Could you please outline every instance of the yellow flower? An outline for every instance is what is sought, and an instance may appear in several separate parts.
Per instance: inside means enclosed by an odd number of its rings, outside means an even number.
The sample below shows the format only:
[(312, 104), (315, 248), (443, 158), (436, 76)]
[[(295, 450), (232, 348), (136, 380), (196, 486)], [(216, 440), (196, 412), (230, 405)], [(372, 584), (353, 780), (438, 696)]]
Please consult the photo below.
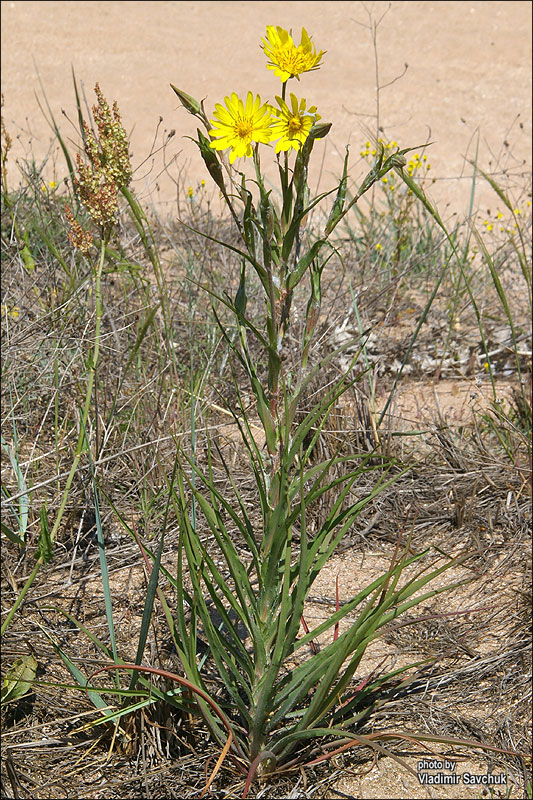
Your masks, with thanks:
[(314, 122), (321, 118), (316, 112), (316, 107), (312, 106), (306, 112), (306, 100), (302, 99), (299, 103), (295, 95), (291, 93), (290, 98), (291, 104), (290, 108), (281, 97), (275, 96), (280, 109), (272, 108), (272, 112), (276, 117), (272, 123), (272, 139), (279, 139), (274, 152), (287, 151), (291, 148), (299, 149), (306, 140)]
[(14, 319), (18, 318), (20, 314), (20, 310), (18, 306), (10, 307), (2, 303), (1, 308), (1, 312), (2, 316), (10, 317)]
[(324, 51), (317, 52), (304, 28), (302, 28), (300, 45), (296, 46), (290, 33), (279, 26), (266, 26), (267, 38), (262, 40), (262, 47), (269, 61), (266, 68), (273, 70), (283, 83), (293, 76), (299, 80), (299, 75), (307, 71), (318, 69)]
[(223, 150), (231, 147), (230, 164), (238, 157), (252, 156), (252, 142), (268, 143), (271, 139), (271, 107), (267, 104), (262, 104), (259, 94), (254, 101), (252, 92), (248, 92), (246, 106), (235, 92), (229, 97), (225, 97), (226, 108), (221, 104), (216, 104), (214, 115), (216, 119), (211, 121), (214, 126), (208, 133), (217, 140), (209, 143), (212, 149)]

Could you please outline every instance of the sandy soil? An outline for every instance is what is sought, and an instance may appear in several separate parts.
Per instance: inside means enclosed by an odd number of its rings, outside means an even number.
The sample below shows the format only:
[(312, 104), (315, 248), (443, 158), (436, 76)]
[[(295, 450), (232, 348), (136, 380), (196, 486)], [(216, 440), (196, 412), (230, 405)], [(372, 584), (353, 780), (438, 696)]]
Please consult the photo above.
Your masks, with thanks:
[[(206, 98), (206, 110), (234, 90), (242, 96), (250, 89), (269, 100), (280, 90), (278, 79), (265, 69), (265, 59), (259, 45), (267, 24), (278, 24), (296, 31), (305, 26), (319, 48), (327, 51), (321, 68), (288, 88), (317, 106), (323, 118), (334, 123), (330, 136), (316, 148), (324, 158), (321, 188), (329, 187), (342, 168), (345, 144), (352, 144), (352, 175), (356, 181), (363, 171), (358, 150), (367, 137), (365, 127), (376, 129), (376, 79), (370, 20), (381, 21), (377, 33), (380, 93), (380, 120), (387, 137), (407, 146), (432, 140), (429, 156), (437, 180), (429, 193), (440, 205), (443, 217), (466, 215), (471, 171), (464, 158), (474, 158), (478, 132), (480, 166), (498, 175), (504, 168), (518, 189), (531, 168), (531, 4), (526, 2), (391, 2), (339, 2), (78, 2), (3, 0), (2, 5), (2, 87), (6, 125), (15, 143), (10, 155), (10, 179), (19, 180), (15, 161), (32, 150), (38, 163), (47, 158), (43, 179), (59, 181), (66, 171), (34, 93), (42, 97), (37, 71), (63, 135), (77, 142), (75, 130), (62, 113), (75, 120), (72, 67), (92, 105), (94, 81), (98, 81), (108, 100), (117, 99), (131, 140), (137, 192), (152, 198), (164, 212), (175, 213), (176, 178), (191, 186), (206, 176), (195, 146), (185, 137), (195, 135), (195, 122), (180, 106), (169, 86), (171, 82), (198, 98)], [(438, 407), (449, 425), (468, 416), (472, 405), (482, 401), (482, 389), (469, 379), (463, 382), (407, 383), (398, 396), (394, 414), (413, 423), (430, 418)], [(340, 767), (338, 790), (351, 797), (481, 797), (482, 789), (451, 786), (429, 789), (385, 759), (378, 768), (360, 776)], [(334, 598), (336, 575), (344, 592), (368, 579), (368, 570), (382, 568), (383, 553), (375, 552), (362, 564), (343, 554), (333, 558), (315, 586), (316, 594)], [(476, 199), (482, 214), (495, 209), (494, 193), (483, 190)], [(144, 162), (154, 142), (161, 144), (171, 129), (177, 131), (165, 151)], [(461, 762), (458, 772), (487, 773), (486, 760)], [(231, 428), (220, 427), (221, 444), (231, 446)], [(310, 608), (309, 622), (317, 623), (324, 608)], [(177, 155), (176, 161), (166, 173), (163, 167)], [(139, 593), (135, 580), (131, 583), (134, 598)], [(137, 584), (144, 586), (140, 569)], [(512, 798), (521, 790), (513, 786)]]
[[(157, 141), (160, 145), (171, 128), (176, 131), (166, 150), (166, 161), (179, 154), (170, 174), (192, 184), (206, 175), (195, 146), (186, 137), (195, 134), (195, 121), (180, 106), (169, 86), (171, 82), (199, 99), (206, 98), (206, 111), (234, 90), (242, 96), (250, 89), (271, 100), (281, 87), (277, 78), (265, 68), (265, 58), (259, 46), (267, 24), (278, 24), (298, 32), (305, 25), (319, 49), (327, 50), (321, 69), (291, 83), (290, 90), (316, 104), (324, 120), (333, 122), (332, 132), (320, 147), (325, 158), (321, 186), (326, 189), (340, 171), (346, 143), (352, 146), (351, 174), (358, 181), (363, 170), (358, 151), (367, 137), (364, 126), (376, 130), (375, 62), (369, 24), (380, 21), (377, 31), (380, 93), (380, 122), (389, 138), (399, 140), (401, 147), (433, 141), (429, 154), (436, 182), (430, 193), (447, 216), (456, 211), (462, 217), (467, 209), (471, 169), (463, 160), (474, 157), (479, 132), (479, 160), (484, 169), (496, 172), (504, 168), (517, 175), (529, 170), (531, 159), (531, 4), (527, 2), (259, 2), (77, 2), (2, 0), (2, 86), (6, 124), (13, 138), (19, 137), (11, 154), (11, 174), (16, 178), (15, 159), (31, 146), (38, 162), (51, 152), (43, 175), (48, 181), (64, 175), (64, 162), (55, 149), (49, 150), (51, 134), (38, 105), (35, 90), (42, 97), (37, 71), (64, 136), (75, 137), (75, 131), (62, 114), (75, 118), (72, 67), (92, 104), (94, 83), (98, 80), (108, 100), (117, 99), (131, 137), (138, 192), (152, 191), (156, 202), (173, 211), (176, 186), (163, 170), (162, 154), (146, 161), (161, 117)], [(488, 190), (477, 196), (483, 214), (496, 206), (493, 193)]]

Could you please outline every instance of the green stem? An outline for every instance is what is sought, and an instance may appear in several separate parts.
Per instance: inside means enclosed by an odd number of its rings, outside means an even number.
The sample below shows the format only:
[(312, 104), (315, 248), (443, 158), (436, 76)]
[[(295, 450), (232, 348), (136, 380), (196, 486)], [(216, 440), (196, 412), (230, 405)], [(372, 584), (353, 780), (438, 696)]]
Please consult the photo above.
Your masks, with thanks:
[[(100, 344), (100, 332), (102, 313), (101, 280), (108, 237), (103, 237), (101, 242), (100, 253), (95, 279), (95, 298), (96, 318), (94, 347), (89, 367), (89, 376), (85, 401), (80, 422), (80, 430), (72, 464), (66, 483), (58, 513), (53, 527), (50, 534), (50, 539), (53, 544), (62, 520), (65, 510), (72, 482), (78, 467), (85, 444), (87, 424), (92, 397)], [(27, 581), (8, 614), (0, 630), (0, 634), (3, 634), (32, 584), (40, 567), (45, 562), (42, 554), (38, 559)]]

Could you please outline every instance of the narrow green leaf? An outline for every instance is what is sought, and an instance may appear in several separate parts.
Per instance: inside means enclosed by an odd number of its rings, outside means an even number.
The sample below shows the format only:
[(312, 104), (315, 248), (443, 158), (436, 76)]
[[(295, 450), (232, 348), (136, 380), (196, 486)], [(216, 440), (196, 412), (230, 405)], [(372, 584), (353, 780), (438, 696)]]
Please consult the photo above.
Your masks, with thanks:
[(36, 554), (36, 559), (42, 559), (43, 563), (47, 563), (51, 560), (53, 553), (53, 547), (47, 513), (46, 502), (44, 502), (40, 512), (40, 533), (38, 542), (38, 546)]
[[(37, 625), (49, 640), (57, 653), (81, 687), (85, 689), (88, 685), (87, 679), (79, 669), (72, 661), (56, 641), (40, 623), (36, 621)], [(107, 708), (108, 705), (97, 691), (93, 690), (88, 690), (88, 697), (96, 708)]]
[(19, 546), (21, 548), (25, 548), (25, 543), (23, 539), (16, 533), (9, 528), (5, 523), (1, 522), (0, 524), (1, 530), (8, 539)]
[(347, 173), (349, 153), (349, 146), (346, 146), (346, 153), (345, 157), (342, 177), (339, 186), (336, 197), (325, 227), (325, 235), (327, 236), (331, 233), (344, 209), (347, 185)]

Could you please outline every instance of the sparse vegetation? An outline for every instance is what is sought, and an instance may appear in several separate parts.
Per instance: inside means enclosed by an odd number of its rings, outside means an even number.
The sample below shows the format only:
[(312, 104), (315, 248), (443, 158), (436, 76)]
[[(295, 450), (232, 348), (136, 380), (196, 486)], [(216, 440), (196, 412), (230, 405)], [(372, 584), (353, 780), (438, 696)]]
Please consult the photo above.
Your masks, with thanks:
[[(285, 91), (290, 77), (319, 69), (322, 57), (304, 30), (298, 46), (283, 29), (269, 28), (263, 46), (283, 90), (274, 107), (250, 93), (246, 102), (230, 94), (211, 120), (193, 96), (172, 87), (199, 125), (195, 142), (227, 212), (214, 211), (208, 184), (181, 187), (179, 222), (148, 215), (136, 198), (118, 106), (109, 107), (98, 85), (92, 122), (84, 122), (79, 99), (80, 153), (74, 158), (61, 138), (71, 178), (56, 187), (39, 164), (25, 163), (19, 186), (8, 186), (9, 133), (2, 123), (2, 611), (4, 779), (10, 797), (146, 797), (247, 796), (347, 796), (335, 788), (341, 771), (386, 757), (413, 773), (413, 755), (482, 758), (487, 770), (506, 773), (511, 798), (525, 792), (530, 710), (531, 341), (531, 202), (474, 163), (472, 182), (489, 181), (501, 206), (493, 218), (448, 228), (423, 191), (431, 176), (423, 147), (403, 147), (379, 137), (366, 141), (353, 165), (348, 151), (340, 181), (313, 199), (305, 178), (314, 143), (330, 129), (315, 107)], [(278, 196), (264, 185), (260, 154), (275, 134), (280, 183)], [(247, 155), (254, 162), (252, 175), (236, 168)], [(60, 745), (58, 751), (32, 749), (34, 741)]]

